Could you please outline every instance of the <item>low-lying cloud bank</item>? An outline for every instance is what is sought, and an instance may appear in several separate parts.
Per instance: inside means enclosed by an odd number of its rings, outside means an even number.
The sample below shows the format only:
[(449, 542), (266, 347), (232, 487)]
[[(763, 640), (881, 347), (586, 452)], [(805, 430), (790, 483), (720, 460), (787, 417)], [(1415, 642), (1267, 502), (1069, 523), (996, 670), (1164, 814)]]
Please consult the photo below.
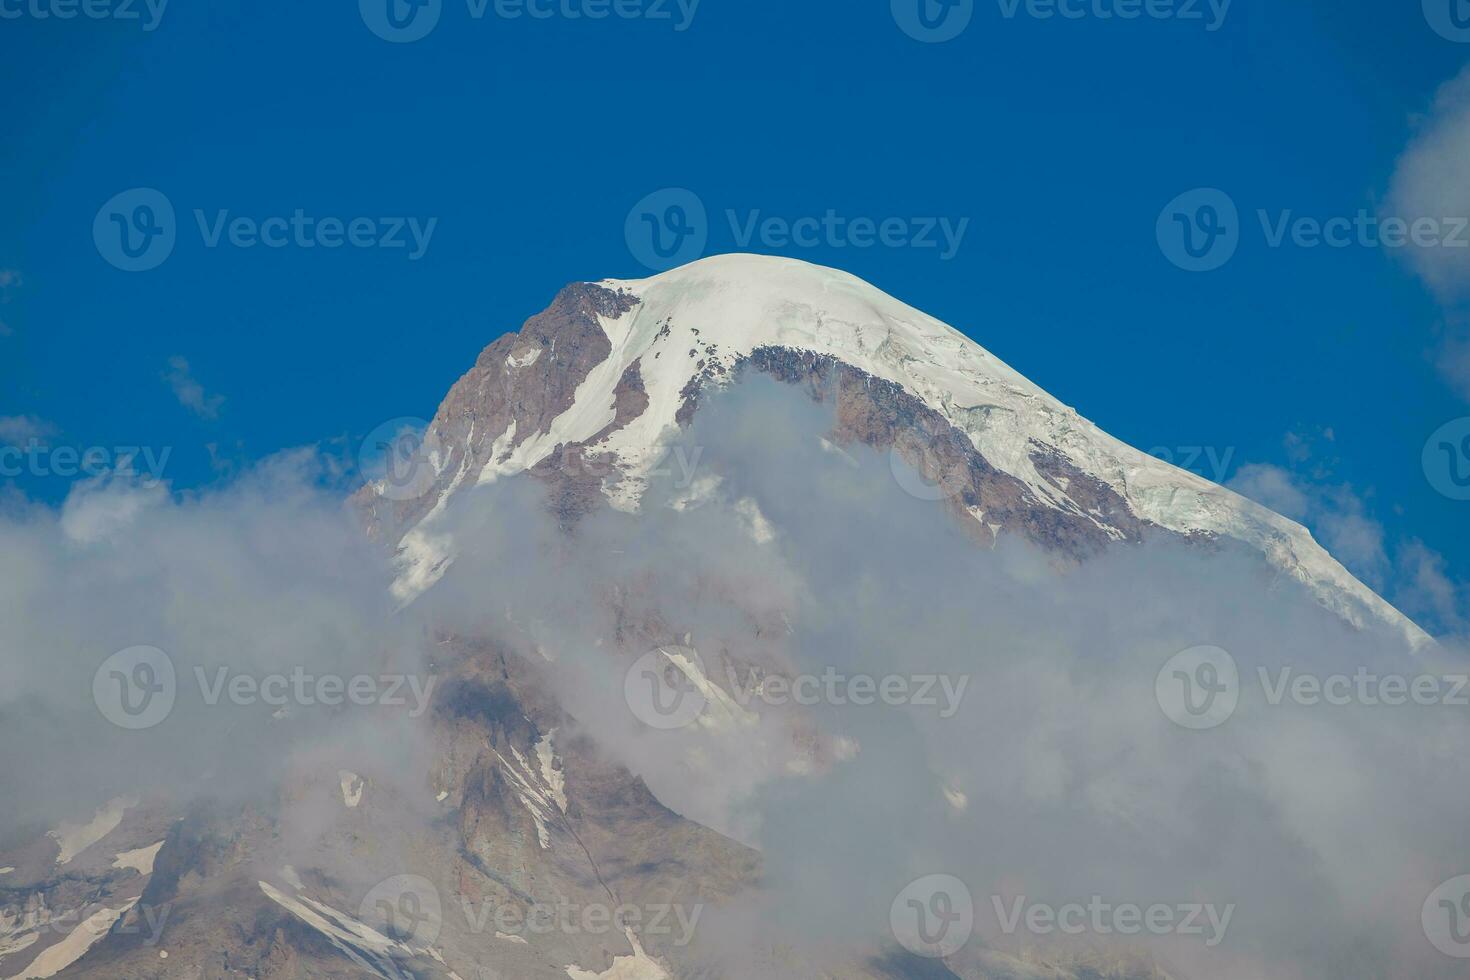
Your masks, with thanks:
[[(793, 390), (754, 380), (703, 407), (686, 439), (686, 458), (701, 460), (691, 485), (654, 485), (639, 516), (600, 509), (566, 532), (547, 514), (540, 485), (522, 477), (461, 495), (443, 517), (461, 556), (439, 584), (400, 614), (387, 592), (393, 569), (362, 540), (319, 460), (289, 455), (218, 491), (185, 498), (118, 482), (80, 487), (59, 513), (17, 502), (0, 519), (0, 727), (7, 748), (0, 791), (9, 800), (0, 831), (75, 815), (117, 791), (166, 787), (178, 794), (269, 794), (275, 760), (381, 706), (275, 717), (258, 703), (208, 706), (192, 686), (193, 668), (259, 677), (293, 670), (346, 675), (430, 674), (421, 652), (436, 632), (487, 638), (535, 663), (577, 724), (622, 759), (671, 808), (761, 848), (767, 878), (744, 905), (706, 913), (694, 949), (713, 975), (740, 975), (754, 946), (892, 952), (905, 886), (928, 875), (950, 876), (944, 900), (926, 891), (917, 905), (938, 915), (970, 904), (974, 933), (950, 958), (967, 976), (1027, 950), (1114, 957), (1140, 950), (1179, 978), (1461, 977), (1463, 966), (1431, 943), (1436, 886), (1470, 869), (1470, 766), (1464, 756), (1469, 712), (1451, 678), (1470, 667), (1448, 646), (1416, 658), (1388, 633), (1354, 632), (1248, 553), (1171, 541), (1119, 548), (1075, 567), (1013, 539), (987, 550), (963, 538), (941, 505), (903, 492), (887, 457), (861, 447), (822, 448), (831, 415)], [(804, 700), (732, 695), (683, 728), (655, 732), (630, 709), (624, 681), (635, 657), (675, 645), (724, 687), (768, 673), (843, 680)], [(145, 731), (119, 731), (94, 705), (93, 675), (112, 652), (142, 644), (170, 652), (181, 689), (167, 721)], [(904, 703), (856, 703), (857, 677), (909, 681)], [(1436, 694), (1395, 703), (1393, 679), (1439, 678)], [(1155, 927), (1130, 929), (1129, 907), (1156, 908)], [(394, 725), (421, 728), (409, 691)], [(911, 696), (930, 677), (937, 705)], [(1219, 654), (1170, 659), (1203, 646)]]

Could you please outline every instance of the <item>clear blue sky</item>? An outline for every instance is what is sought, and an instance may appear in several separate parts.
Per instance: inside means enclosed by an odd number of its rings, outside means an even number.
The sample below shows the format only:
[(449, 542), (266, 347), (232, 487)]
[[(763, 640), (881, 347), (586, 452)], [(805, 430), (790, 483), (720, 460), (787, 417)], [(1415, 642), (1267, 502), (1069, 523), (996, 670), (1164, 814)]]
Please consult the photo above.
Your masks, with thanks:
[[(436, 27), (420, 41), (393, 44), (372, 33), (356, 3), (170, 3), (151, 32), (140, 21), (38, 18), (55, 0), (0, 0), (0, 89), (7, 132), (0, 151), (6, 191), (0, 216), (1, 320), (0, 416), (31, 418), (65, 444), (173, 446), (168, 475), (182, 488), (219, 480), (207, 444), (236, 465), (289, 446), (362, 435), (393, 416), (427, 416), (484, 345), (543, 307), (565, 281), (647, 274), (624, 238), (630, 207), (664, 187), (690, 188), (710, 212), (709, 252), (739, 248), (723, 215), (969, 218), (961, 248), (947, 261), (930, 248), (747, 245), (846, 269), (958, 327), (1115, 435), (1141, 448), (1207, 446), (1231, 464), (1296, 466), (1303, 479), (1352, 488), (1393, 542), (1418, 537), (1445, 554), (1456, 577), (1470, 578), (1469, 504), (1439, 495), (1425, 479), (1420, 453), (1431, 431), (1470, 410), (1434, 367), (1443, 309), (1403, 262), (1379, 248), (1268, 248), (1253, 216), (1257, 208), (1326, 218), (1378, 207), (1418, 115), (1470, 59), (1470, 48), (1431, 31), (1417, 0), (1236, 0), (1219, 31), (1197, 21), (1006, 18), (1001, 0), (976, 0), (968, 28), (946, 43), (920, 43), (900, 29), (888, 1), (702, 0), (686, 30), (676, 0), (661, 5), (672, 18), (509, 18), (444, 0)], [(193, 214), (289, 218), (299, 207), (309, 218), (437, 218), (427, 249), (414, 261), (405, 249), (206, 246)], [(1197, 186), (1225, 189), (1243, 215), (1240, 251), (1218, 272), (1186, 273), (1165, 259), (1155, 235), (1161, 208)], [(177, 243), (165, 262), (148, 272), (121, 272), (98, 253), (92, 227), (105, 201), (136, 186), (159, 189), (177, 211)], [(1330, 430), (1310, 460), (1291, 462), (1284, 438)], [(54, 502), (66, 494), (64, 480), (23, 476), (25, 491)], [(619, 0), (646, 14), (655, 0)]]

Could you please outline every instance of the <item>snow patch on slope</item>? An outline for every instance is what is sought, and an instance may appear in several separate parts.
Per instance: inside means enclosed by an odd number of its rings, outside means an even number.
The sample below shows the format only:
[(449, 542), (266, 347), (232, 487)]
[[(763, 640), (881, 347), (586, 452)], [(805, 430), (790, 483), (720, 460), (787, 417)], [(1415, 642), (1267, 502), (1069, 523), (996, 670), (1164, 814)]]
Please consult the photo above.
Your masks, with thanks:
[(116, 909), (102, 908), (82, 922), (62, 940), (42, 951), (21, 973), (15, 975), (10, 980), (41, 980), (55, 975), (74, 963), (109, 932), (116, 923), (139, 900), (134, 898)]
[(124, 852), (117, 854), (112, 867), (119, 869), (133, 869), (146, 876), (152, 874), (157, 855), (166, 841), (161, 841), (156, 844)]
[(47, 834), (58, 843), (59, 851), (55, 861), (59, 865), (65, 865), (92, 845), (100, 841), (119, 826), (126, 810), (137, 805), (138, 800), (128, 797), (120, 797), (107, 802), (86, 824), (73, 824), (63, 823)]
[(614, 958), (612, 966), (599, 974), (573, 966), (566, 967), (566, 971), (571, 980), (669, 980), (669, 975), (660, 964), (646, 953), (632, 929), (625, 928), (625, 934), (633, 950), (632, 955)]

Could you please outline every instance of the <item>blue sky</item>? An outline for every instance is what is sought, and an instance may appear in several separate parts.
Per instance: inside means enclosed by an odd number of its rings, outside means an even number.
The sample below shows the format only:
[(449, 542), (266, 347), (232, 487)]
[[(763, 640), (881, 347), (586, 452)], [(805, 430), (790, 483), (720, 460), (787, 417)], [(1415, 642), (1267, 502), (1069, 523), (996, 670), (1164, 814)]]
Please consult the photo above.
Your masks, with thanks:
[[(91, 0), (107, 17), (56, 18), (68, 0), (0, 0), (0, 99), (6, 100), (0, 246), (0, 438), (41, 431), (52, 445), (170, 448), (166, 474), (179, 489), (208, 484), (280, 448), (338, 439), (346, 447), (392, 417), (427, 416), (484, 345), (544, 307), (565, 281), (648, 274), (624, 231), (635, 203), (666, 188), (688, 188), (706, 211), (707, 252), (762, 250), (844, 268), (951, 323), (1120, 438), (1242, 487), (1305, 520), (1362, 576), (1411, 607), (1407, 592), (1470, 579), (1469, 503), (1436, 491), (1422, 459), (1430, 434), (1470, 413), (1457, 252), (1272, 243), (1256, 212), (1324, 221), (1428, 200), (1456, 200), (1433, 159), (1405, 176), (1402, 161), (1426, 132), (1458, 133), (1457, 101), (1435, 97), (1470, 61), (1448, 5), (1372, 1), (1152, 0), (1172, 17), (1105, 18), (1130, 0), (1071, 0), (1080, 18), (1040, 17), (1046, 5), (977, 0), (957, 37), (929, 44), (903, 3), (601, 0), (612, 16), (590, 19), (600, 0), (523, 0), (440, 0), (437, 23), (419, 41), (391, 43), (377, 4), (168, 4)], [(138, 187), (156, 190), (175, 211), (173, 250), (154, 269), (124, 272), (97, 247), (93, 226), (107, 201)], [(1168, 203), (1197, 188), (1218, 188), (1239, 211), (1230, 260), (1211, 272), (1186, 272), (1170, 260)], [(910, 233), (936, 218), (965, 230), (953, 249), (854, 243), (822, 233), (812, 245), (738, 236), (753, 220), (821, 218), (830, 212), (845, 221), (899, 219)], [(358, 220), (361, 241), (404, 240), (404, 247), (246, 247), (209, 236), (222, 219), (290, 219), (299, 209), (310, 222)], [(67, 480), (28, 472), (15, 480), (26, 493), (54, 503), (66, 496)], [(1201, 220), (1198, 198), (1185, 198), (1175, 213)], [(1457, 616), (1443, 602), (1419, 616)]]

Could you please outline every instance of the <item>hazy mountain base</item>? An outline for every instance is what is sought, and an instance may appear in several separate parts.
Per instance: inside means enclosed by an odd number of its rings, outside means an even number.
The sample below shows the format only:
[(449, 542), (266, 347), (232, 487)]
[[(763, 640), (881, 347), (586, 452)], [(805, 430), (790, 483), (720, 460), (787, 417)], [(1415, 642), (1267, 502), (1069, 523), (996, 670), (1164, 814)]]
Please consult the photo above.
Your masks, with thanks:
[[(337, 716), (281, 743), (282, 762), (257, 779), (247, 766), (278, 720), (241, 711), (232, 756), (211, 736), (225, 714), (181, 710), (156, 730), (125, 739), (45, 740), (46, 723), (79, 733), (98, 729), (92, 705), (58, 700), (56, 713), (27, 713), (29, 744), (50, 754), (37, 772), (84, 767), (72, 744), (117, 771), (97, 805), (131, 781), (174, 800), (183, 821), (171, 828), (142, 901), (174, 906), (158, 947), (116, 931), (66, 976), (357, 976), (363, 968), (258, 885), (356, 917), (373, 884), (401, 873), (427, 876), (452, 911), (463, 899), (594, 898), (605, 881), (619, 898), (708, 904), (687, 948), (644, 934), (640, 944), (673, 976), (860, 976), (1113, 977), (1151, 954), (1175, 977), (1460, 976), (1418, 932), (1419, 903), (1467, 851), (1455, 815), (1465, 803), (1462, 719), (1451, 711), (1313, 710), (1247, 698), (1225, 727), (1197, 734), (1172, 727), (1153, 700), (1153, 675), (1172, 652), (1205, 641), (1231, 649), (1245, 676), (1282, 662), (1313, 671), (1427, 668), (1383, 636), (1354, 632), (1243, 552), (1145, 544), (1112, 550), (1074, 567), (1004, 536), (991, 551), (962, 538), (942, 506), (903, 493), (886, 457), (856, 445), (824, 450), (835, 416), (793, 389), (754, 379), (701, 409), (687, 440), (717, 483), (692, 502), (680, 486), (657, 487), (641, 516), (597, 510), (569, 529), (548, 514), (544, 488), (530, 479), (477, 489), (451, 505), (445, 519), (466, 544), (454, 570), (399, 618), (426, 632), (421, 669), (441, 677), (432, 713), (415, 725)], [(630, 715), (621, 690), (627, 663), (654, 645), (677, 643), (699, 651), (716, 684), (762, 672), (933, 673), (974, 676), (962, 710), (948, 719), (922, 708), (745, 706), (760, 722), (651, 734)], [(301, 575), (286, 538), (320, 549), (297, 509), (280, 505), (281, 548), (214, 548), (211, 558), (243, 583), (291, 574), (291, 612), (243, 587), (213, 593), (175, 578), (151, 582), (154, 604), (175, 611), (151, 633), (189, 671), (192, 637), (210, 636), (215, 659), (252, 663), (235, 623), (254, 616), (296, 660), (324, 657), (290, 629), (309, 609), (355, 610), (357, 601)], [(1118, 902), (1218, 901), (1238, 905), (1227, 939), (1212, 950), (1193, 937), (1088, 938), (1089, 954), (1059, 949), (1053, 938), (1004, 936), (990, 914), (992, 892), (1058, 904), (1101, 893)], [(445, 917), (442, 935), (381, 967), (417, 976), (553, 976), (613, 970), (634, 952), (626, 938), (553, 935), (522, 946)], [(888, 931), (888, 904), (910, 879), (937, 871), (957, 875), (975, 893), (977, 936), (942, 966), (898, 951)], [(163, 502), (112, 529), (136, 576), (153, 551), (213, 543), (197, 529), (273, 496), (244, 494), (199, 518), (197, 502)], [(552, 730), (569, 804), (542, 849), (520, 762)], [(49, 550), (87, 590), (112, 588), (95, 573), (104, 556), (61, 542)], [(74, 618), (81, 685), (105, 646)], [(369, 634), (340, 637), (363, 670), (378, 666)], [(21, 869), (7, 843), (0, 859), (39, 884), (50, 852)], [(63, 536), (40, 515), (3, 533)], [(360, 803), (348, 807), (339, 771), (363, 777)], [(758, 845), (764, 859), (664, 809)], [(33, 604), (46, 609), (48, 574), (32, 568)], [(110, 855), (137, 842), (106, 836), (94, 846)], [(225, 760), (226, 780), (197, 780)], [(754, 533), (758, 513), (774, 536)]]

